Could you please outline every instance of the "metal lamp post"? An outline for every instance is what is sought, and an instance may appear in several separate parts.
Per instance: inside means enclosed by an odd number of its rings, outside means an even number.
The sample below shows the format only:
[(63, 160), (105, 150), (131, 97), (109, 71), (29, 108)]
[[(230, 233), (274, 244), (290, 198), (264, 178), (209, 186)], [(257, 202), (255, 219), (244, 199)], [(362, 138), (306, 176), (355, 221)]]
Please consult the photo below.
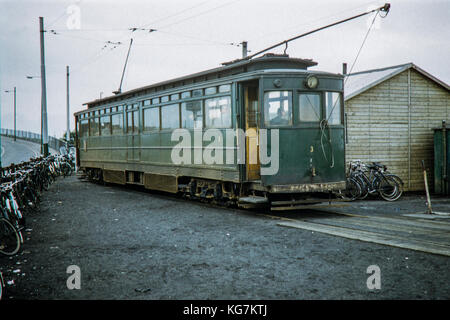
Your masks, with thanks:
[(16, 88), (15, 86), (13, 90), (5, 90), (6, 93), (9, 93), (13, 92), (14, 94), (14, 141), (16, 141)]

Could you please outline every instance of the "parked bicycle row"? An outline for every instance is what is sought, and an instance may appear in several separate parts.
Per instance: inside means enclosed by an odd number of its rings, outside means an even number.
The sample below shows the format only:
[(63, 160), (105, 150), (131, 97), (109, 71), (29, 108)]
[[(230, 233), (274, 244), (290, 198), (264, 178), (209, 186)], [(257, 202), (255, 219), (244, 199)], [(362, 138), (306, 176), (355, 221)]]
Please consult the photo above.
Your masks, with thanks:
[(345, 191), (339, 194), (344, 199), (353, 201), (359, 199), (361, 200), (366, 198), (370, 195), (378, 195), (386, 201), (394, 201), (400, 198), (403, 192), (403, 182), (400, 177), (387, 171), (387, 166), (376, 162), (366, 163), (359, 160), (356, 160), (349, 163), (347, 174), (346, 189)]
[(40, 198), (43, 191), (47, 190), (52, 182), (59, 176), (68, 176), (72, 174), (75, 168), (72, 156), (69, 154), (64, 155), (51, 155), (47, 157), (32, 158), (29, 162), (24, 162), (1, 169), (0, 174), (0, 253), (6, 255), (13, 255), (17, 253), (23, 243), (23, 238), (22, 233), (25, 228), (25, 217), (29, 214), (39, 211)]

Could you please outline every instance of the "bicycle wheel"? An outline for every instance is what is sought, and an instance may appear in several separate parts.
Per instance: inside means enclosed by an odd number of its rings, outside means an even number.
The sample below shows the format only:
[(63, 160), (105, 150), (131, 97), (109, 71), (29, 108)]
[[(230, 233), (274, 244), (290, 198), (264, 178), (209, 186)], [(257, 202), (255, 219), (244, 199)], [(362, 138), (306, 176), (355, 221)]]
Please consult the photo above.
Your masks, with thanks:
[(396, 182), (398, 188), (397, 193), (397, 194), (394, 200), (392, 200), (392, 201), (396, 200), (400, 198), (404, 190), (404, 183), (401, 178), (394, 174), (386, 174), (384, 175), (392, 179)]
[(64, 162), (63, 169), (63, 173), (64, 177), (69, 176), (73, 175), (72, 174), (72, 169), (70, 165), (71, 164), (65, 163)]
[(399, 193), (400, 188), (396, 181), (391, 177), (387, 176), (384, 176), (379, 178), (378, 187), (378, 191), (380, 195), (384, 200), (389, 201), (394, 201), (398, 199), (401, 194), (400, 191)]
[(357, 180), (350, 177), (346, 179), (346, 189), (342, 191), (341, 190), (336, 194), (340, 197), (345, 200), (349, 201), (353, 201), (357, 199), (361, 194), (361, 187)]
[(21, 243), (21, 238), (17, 229), (6, 219), (0, 217), (0, 253), (10, 256), (15, 254), (19, 251)]
[(3, 291), (4, 284), (2, 274), (0, 271), (0, 300), (2, 299)]
[(359, 182), (361, 189), (361, 193), (358, 198), (359, 200), (363, 200), (366, 199), (369, 193), (369, 187), (367, 179), (362, 172), (361, 174), (356, 176), (355, 179), (357, 179), (357, 182)]

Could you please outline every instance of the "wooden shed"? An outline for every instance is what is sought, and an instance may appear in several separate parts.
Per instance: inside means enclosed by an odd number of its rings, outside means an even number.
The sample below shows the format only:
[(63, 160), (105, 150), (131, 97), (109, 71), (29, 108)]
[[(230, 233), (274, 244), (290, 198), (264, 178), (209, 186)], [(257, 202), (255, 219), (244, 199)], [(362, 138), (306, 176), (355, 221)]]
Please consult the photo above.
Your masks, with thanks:
[(429, 174), (429, 185), (433, 186), (433, 129), (442, 126), (442, 120), (450, 121), (450, 96), (449, 85), (438, 79), (412, 63), (348, 74), (345, 84), (346, 157), (347, 162), (358, 159), (368, 162), (373, 161), (382, 162), (388, 166), (389, 171), (398, 175), (404, 180), (406, 191), (415, 191), (424, 190), (423, 173), (420, 160), (424, 160)]

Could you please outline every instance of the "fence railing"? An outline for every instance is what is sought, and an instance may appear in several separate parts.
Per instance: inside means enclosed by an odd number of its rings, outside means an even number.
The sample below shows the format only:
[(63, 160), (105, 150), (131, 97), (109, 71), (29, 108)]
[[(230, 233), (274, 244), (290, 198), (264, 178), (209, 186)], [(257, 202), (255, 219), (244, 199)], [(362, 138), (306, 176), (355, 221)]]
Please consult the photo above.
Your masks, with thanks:
[[(39, 134), (27, 131), (20, 130), (16, 130), (16, 138), (33, 142), (40, 144), (41, 142), (41, 135)], [(48, 144), (49, 148), (51, 148), (59, 152), (59, 148), (66, 145), (65, 141), (49, 136), (49, 140)], [(10, 137), (14, 137), (14, 130), (12, 129), (1, 128), (1, 135), (4, 136)]]

